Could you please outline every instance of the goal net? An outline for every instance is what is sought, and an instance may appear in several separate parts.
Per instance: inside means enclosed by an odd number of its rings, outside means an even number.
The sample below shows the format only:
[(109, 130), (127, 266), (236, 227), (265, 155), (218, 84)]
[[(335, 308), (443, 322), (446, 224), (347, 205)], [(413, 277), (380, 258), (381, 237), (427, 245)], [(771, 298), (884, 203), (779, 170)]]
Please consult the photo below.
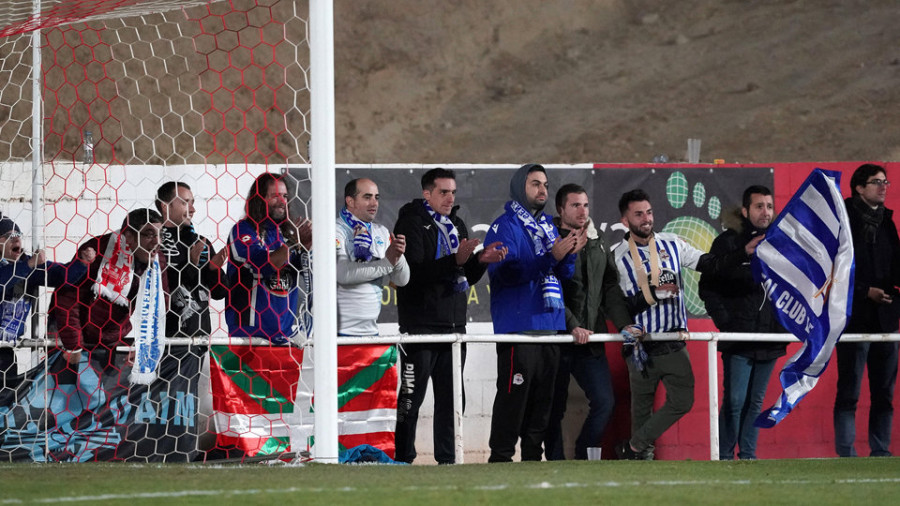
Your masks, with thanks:
[[(244, 216), (248, 193), (255, 179), (265, 172), (285, 176), (289, 195), (289, 215), (309, 216), (310, 189), (307, 156), (310, 137), (309, 51), (306, 0), (43, 0), (36, 4), (19, 0), (0, 0), (0, 77), (0, 240), (3, 244), (3, 382), (0, 394), (0, 460), (71, 461), (104, 460), (173, 461), (277, 455), (309, 449), (312, 387), (300, 379), (301, 364), (313, 354), (298, 346), (272, 346), (264, 339), (230, 338), (224, 315), (230, 299), (222, 277), (211, 279), (217, 252), (227, 249), (230, 231)], [(123, 306), (88, 307), (84, 295), (115, 264), (120, 243), (127, 245), (128, 234), (114, 235), (134, 210), (155, 209), (158, 189), (174, 181), (177, 200), (183, 184), (189, 186), (195, 213), (175, 227), (166, 224), (160, 232), (160, 268), (169, 313), (164, 316), (166, 345), (149, 386), (130, 380), (133, 360), (153, 359), (154, 347), (110, 346), (106, 326)], [(85, 336), (81, 355), (56, 348), (75, 308), (81, 310), (81, 327), (105, 346), (90, 347)], [(114, 344), (128, 345), (154, 321), (146, 303), (133, 301), (132, 329)], [(301, 314), (294, 315), (298, 329), (309, 319), (310, 282), (301, 285)], [(86, 270), (79, 260), (85, 245), (94, 245), (102, 269)], [(137, 293), (153, 302), (151, 257)], [(154, 241), (152, 227), (140, 229), (140, 240)], [(189, 242), (193, 248), (172, 249), (172, 242)], [(52, 263), (40, 270), (41, 254)], [(107, 243), (91, 241), (112, 233)], [(39, 44), (38, 60), (31, 47)]]

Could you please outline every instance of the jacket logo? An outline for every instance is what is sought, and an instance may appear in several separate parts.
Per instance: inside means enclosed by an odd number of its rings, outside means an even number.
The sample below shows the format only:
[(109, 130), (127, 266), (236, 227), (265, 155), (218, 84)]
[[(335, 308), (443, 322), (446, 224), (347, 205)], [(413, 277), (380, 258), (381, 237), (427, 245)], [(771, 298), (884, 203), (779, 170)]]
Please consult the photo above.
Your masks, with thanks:
[(495, 224), (491, 227), (493, 231), (495, 233), (497, 233), (498, 232), (499, 224)]
[(424, 229), (429, 230), (430, 230), (431, 226), (431, 224), (427, 224), (429, 225), (424, 225)]
[(516, 373), (513, 378), (512, 383), (515, 385), (522, 385), (524, 382), (524, 378), (522, 374), (520, 373)]

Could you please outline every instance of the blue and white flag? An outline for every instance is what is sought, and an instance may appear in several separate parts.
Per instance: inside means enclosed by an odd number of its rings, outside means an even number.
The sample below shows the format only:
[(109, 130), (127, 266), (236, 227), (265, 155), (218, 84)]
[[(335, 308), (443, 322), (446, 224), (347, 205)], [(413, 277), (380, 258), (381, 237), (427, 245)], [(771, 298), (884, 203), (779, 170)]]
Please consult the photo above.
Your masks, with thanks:
[(828, 363), (835, 346), (847, 323), (851, 312), (854, 271), (854, 251), (847, 213), (839, 188), (841, 173), (816, 168), (808, 177), (775, 221), (770, 225), (751, 262), (754, 279), (763, 283), (779, 322), (803, 343), (802, 347), (785, 365), (780, 374), (783, 392), (773, 407), (761, 413), (755, 424), (767, 428), (778, 424), (815, 385)]

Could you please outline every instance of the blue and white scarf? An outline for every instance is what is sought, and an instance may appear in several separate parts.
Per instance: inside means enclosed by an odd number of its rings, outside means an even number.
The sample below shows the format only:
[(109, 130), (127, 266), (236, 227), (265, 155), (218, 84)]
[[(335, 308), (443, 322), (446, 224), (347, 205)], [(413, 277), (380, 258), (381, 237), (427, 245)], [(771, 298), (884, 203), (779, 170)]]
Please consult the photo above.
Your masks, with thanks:
[(140, 280), (140, 285), (136, 300), (137, 307), (132, 316), (134, 332), (135, 359), (129, 379), (131, 383), (149, 385), (157, 378), (157, 369), (165, 347), (165, 336), (162, 330), (166, 311), (161, 269), (159, 264), (158, 255), (154, 255)]
[[(558, 236), (554, 226), (544, 213), (540, 213), (540, 221), (536, 220), (518, 201), (510, 201), (505, 206), (507, 211), (514, 213), (523, 225), (532, 241), (534, 246), (534, 254), (540, 257), (549, 254)], [(551, 270), (544, 275), (541, 286), (545, 312), (564, 308), (561, 286), (559, 281)]]
[(15, 342), (24, 334), (26, 321), (30, 314), (32, 305), (31, 301), (26, 297), (22, 297), (15, 300), (0, 302), (0, 341)]
[[(435, 259), (439, 259), (457, 253), (460, 243), (458, 230), (448, 216), (445, 216), (437, 212), (431, 207), (427, 201), (423, 200), (423, 204), (426, 210), (436, 223), (439, 233)], [(465, 276), (460, 273), (453, 284), (453, 288), (454, 292), (464, 292), (468, 290), (469, 285)]]
[(342, 208), (340, 212), (340, 216), (344, 222), (354, 232), (353, 243), (353, 259), (358, 262), (367, 262), (373, 260), (373, 242), (371, 224), (363, 222), (355, 218), (346, 208)]

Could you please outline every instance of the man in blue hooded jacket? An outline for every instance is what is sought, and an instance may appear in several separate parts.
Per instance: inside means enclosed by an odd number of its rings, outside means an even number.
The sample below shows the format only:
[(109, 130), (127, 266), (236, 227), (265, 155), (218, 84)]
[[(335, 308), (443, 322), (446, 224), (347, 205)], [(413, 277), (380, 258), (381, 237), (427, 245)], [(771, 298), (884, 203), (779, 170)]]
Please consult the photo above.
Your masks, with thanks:
[(512, 460), (517, 442), (521, 437), (521, 460), (541, 460), (543, 439), (548, 425), (559, 353), (558, 345), (541, 342), (540, 336), (553, 335), (566, 331), (565, 311), (560, 280), (571, 278), (574, 272), (575, 255), (586, 245), (584, 230), (561, 238), (549, 215), (542, 212), (548, 198), (548, 181), (544, 166), (528, 163), (519, 168), (510, 181), (510, 201), (506, 203), (504, 213), (493, 222), (485, 238), (485, 244), (500, 242), (509, 249), (504, 259), (489, 266), (493, 328), (496, 334), (518, 333), (534, 336), (534, 343), (497, 343), (498, 367), (497, 392), (494, 402), (489, 444), (491, 449), (489, 462), (508, 462)]

